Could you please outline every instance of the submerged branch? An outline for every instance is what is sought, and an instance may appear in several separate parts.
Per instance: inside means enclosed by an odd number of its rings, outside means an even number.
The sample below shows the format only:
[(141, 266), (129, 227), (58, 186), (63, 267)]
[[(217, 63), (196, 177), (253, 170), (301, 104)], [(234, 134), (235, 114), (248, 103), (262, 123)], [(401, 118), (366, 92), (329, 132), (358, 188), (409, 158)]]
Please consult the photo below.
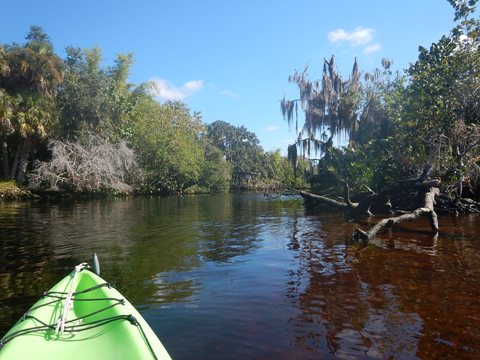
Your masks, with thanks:
[(432, 187), (425, 195), (424, 206), (420, 207), (409, 213), (394, 217), (383, 219), (367, 232), (358, 228), (355, 230), (354, 239), (359, 240), (366, 243), (377, 235), (383, 228), (388, 227), (408, 221), (412, 221), (417, 219), (423, 215), (428, 217), (433, 231), (437, 232), (439, 227), (437, 215), (434, 210), (435, 196), (439, 194), (439, 188)]
[(390, 227), (403, 222), (415, 220), (422, 216), (426, 216), (429, 220), (433, 231), (438, 232), (438, 222), (437, 215), (434, 210), (435, 198), (440, 192), (438, 188), (441, 182), (437, 179), (427, 180), (432, 169), (432, 165), (426, 165), (422, 173), (419, 177), (393, 182), (383, 187), (380, 191), (376, 193), (372, 191), (357, 203), (351, 201), (348, 182), (345, 182), (344, 202), (331, 199), (327, 197), (303, 191), (299, 193), (305, 200), (308, 206), (317, 203), (324, 204), (345, 211), (352, 218), (365, 215), (372, 216), (371, 208), (377, 212), (387, 214), (393, 214), (392, 200), (395, 199), (397, 204), (402, 204), (408, 209), (415, 209), (408, 212), (397, 209), (397, 214), (402, 212), (402, 215), (386, 218), (377, 223), (373, 228), (367, 231), (357, 228), (353, 238), (366, 243), (373, 238), (386, 227)]
[(330, 205), (338, 209), (347, 210), (349, 206), (345, 203), (341, 202), (319, 195), (304, 191), (301, 191), (299, 194), (307, 201), (315, 201), (329, 205)]

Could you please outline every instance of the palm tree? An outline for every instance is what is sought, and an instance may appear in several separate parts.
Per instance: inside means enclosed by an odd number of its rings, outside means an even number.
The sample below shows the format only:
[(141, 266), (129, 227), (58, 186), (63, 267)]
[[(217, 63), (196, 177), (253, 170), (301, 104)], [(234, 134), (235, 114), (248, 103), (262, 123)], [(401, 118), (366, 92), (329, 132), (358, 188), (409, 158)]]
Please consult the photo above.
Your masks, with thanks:
[(0, 44), (0, 76), (6, 76), (9, 74), (10, 70), (7, 59), (6, 58), (6, 52), (4, 48)]
[[(56, 116), (56, 111), (54, 105), (58, 89), (63, 80), (63, 61), (53, 52), (53, 47), (48, 38), (41, 28), (33, 26), (26, 38), (28, 42), (23, 46), (14, 45), (0, 49), (0, 88), (2, 92), (0, 115), (0, 134), (2, 142), (2, 157), (4, 177), (8, 176), (22, 180), (25, 172), (29, 157), (35, 150), (39, 139), (44, 138)], [(9, 135), (17, 147), (10, 171), (5, 171), (9, 164), (7, 142)]]
[(14, 113), (15, 99), (8, 95), (5, 90), (0, 88), (0, 132), (1, 156), (2, 160), (3, 178), (8, 178), (9, 174), (9, 169), (7, 137), (14, 132), (14, 128), (12, 122), (12, 118)]
[[(32, 27), (36, 32), (32, 35), (33, 29), (27, 37), (30, 41), (23, 46), (13, 46), (7, 49), (4, 57), (9, 68), (8, 75), (0, 77), (0, 85), (10, 91), (16, 92), (21, 91), (38, 92), (47, 96), (55, 96), (57, 92), (58, 86), (63, 82), (63, 62), (61, 58), (54, 54), (53, 47), (46, 35), (40, 36), (36, 27)], [(0, 69), (2, 64), (0, 55)]]
[(15, 116), (15, 121), (14, 125), (17, 138), (17, 147), (13, 163), (11, 167), (10, 176), (12, 179), (16, 179), (22, 182), (25, 180), (25, 175), (30, 155), (34, 152), (37, 147), (39, 141), (45, 139), (46, 135), (46, 129), (56, 117), (54, 106), (53, 98), (37, 95), (24, 95), (19, 102)]

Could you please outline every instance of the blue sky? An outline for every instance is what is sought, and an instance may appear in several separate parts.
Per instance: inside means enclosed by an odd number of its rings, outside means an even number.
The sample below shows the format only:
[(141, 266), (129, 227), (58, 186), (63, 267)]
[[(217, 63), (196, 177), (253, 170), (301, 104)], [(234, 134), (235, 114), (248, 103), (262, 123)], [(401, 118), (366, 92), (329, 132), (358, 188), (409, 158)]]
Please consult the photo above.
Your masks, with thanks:
[(120, 53), (134, 53), (135, 61), (129, 81), (136, 84), (154, 80), (157, 84), (159, 100), (178, 99), (187, 103), (192, 110), (201, 112), (206, 123), (221, 120), (237, 125), (243, 125), (258, 136), (265, 150), (281, 149), (283, 153), (296, 136), (294, 129), (290, 131), (280, 112), (280, 100), (285, 94), (288, 99), (298, 96), (295, 87), (288, 83), (288, 76), (308, 65), (310, 77), (319, 78), (324, 60), (334, 54), (340, 71), (347, 77), (356, 56), (362, 71), (370, 71), (379, 66), (382, 58), (393, 59), (395, 69), (404, 70), (417, 59), (419, 45), (427, 47), (453, 28), (453, 10), (446, 0), (297, 0), (293, 1), (273, 0), (137, 0), (133, 1), (109, 0), (56, 1), (20, 0), (5, 2), (2, 6), (3, 15), (0, 24), (0, 43), (23, 43), (31, 25), (41, 26), (50, 37), (57, 52), (63, 57), (65, 47), (70, 45), (84, 48), (101, 47), (106, 66)]

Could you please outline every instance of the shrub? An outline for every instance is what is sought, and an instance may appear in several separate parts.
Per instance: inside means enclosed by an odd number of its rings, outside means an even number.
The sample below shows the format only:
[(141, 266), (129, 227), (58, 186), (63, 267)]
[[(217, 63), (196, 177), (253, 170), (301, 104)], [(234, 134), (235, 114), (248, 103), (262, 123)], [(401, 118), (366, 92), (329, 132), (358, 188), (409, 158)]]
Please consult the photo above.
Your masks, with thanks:
[(132, 191), (132, 187), (128, 183), (137, 167), (133, 150), (128, 147), (125, 141), (121, 141), (117, 144), (112, 144), (98, 135), (88, 134), (83, 142), (66, 142), (54, 140), (48, 144), (52, 155), (51, 160), (47, 162), (35, 161), (34, 168), (29, 177), (29, 187), (34, 190), (68, 191), (73, 192), (118, 192), (127, 193)]

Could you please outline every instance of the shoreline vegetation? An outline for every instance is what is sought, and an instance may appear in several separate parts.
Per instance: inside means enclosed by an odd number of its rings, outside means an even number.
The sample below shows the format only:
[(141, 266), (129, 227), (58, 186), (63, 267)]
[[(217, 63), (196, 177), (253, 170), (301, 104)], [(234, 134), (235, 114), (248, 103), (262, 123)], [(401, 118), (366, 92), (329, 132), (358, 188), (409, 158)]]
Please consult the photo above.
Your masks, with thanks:
[(11, 201), (30, 200), (37, 199), (38, 195), (35, 194), (26, 188), (18, 186), (14, 181), (0, 181), (0, 201)]
[(181, 101), (160, 102), (157, 97), (158, 91), (154, 82), (135, 84), (128, 82), (129, 73), (134, 61), (133, 54), (119, 54), (111, 66), (104, 66), (100, 48), (82, 49), (75, 47), (67, 47), (63, 58), (55, 51), (48, 35), (39, 26), (31, 26), (24, 43), (0, 44), (0, 179), (12, 180), (34, 192), (62, 192), (74, 194), (137, 193), (161, 195), (223, 192), (240, 188), (279, 187), (302, 187), (306, 183), (303, 177), (296, 177), (287, 157), (282, 155), (281, 150), (265, 151), (256, 135), (243, 126), (236, 126), (221, 120), (205, 123), (200, 112), (191, 110)]
[[(157, 194), (136, 192), (135, 191), (129, 192), (68, 192), (60, 190), (32, 190), (25, 186), (17, 184), (15, 181), (0, 181), (0, 203), (4, 201), (24, 201), (58, 199), (89, 199), (115, 197), (146, 196), (150, 196), (154, 195), (161, 196)], [(272, 199), (284, 194), (289, 196), (298, 195), (298, 191), (293, 189), (285, 189), (282, 192), (281, 189), (269, 186), (263, 186), (263, 187), (230, 189), (231, 192), (253, 192), (262, 193), (268, 199)], [(197, 192), (193, 193), (185, 193), (169, 194), (169, 196), (182, 195), (182, 196), (206, 194), (209, 192)]]
[[(5, 198), (31, 194), (91, 197), (120, 194), (174, 195), (183, 194), (214, 193), (243, 189), (262, 190), (267, 195), (279, 193), (284, 189), (304, 197), (307, 208), (325, 204), (331, 209), (338, 207), (354, 217), (388, 216), (383, 228), (424, 216), (431, 217), (432, 234), (438, 230), (435, 211), (441, 207), (453, 214), (479, 211), (480, 189), (480, 21), (476, 7), (478, 1), (447, 0), (453, 7), (456, 26), (428, 48), (419, 47), (418, 59), (402, 73), (394, 70), (392, 60), (382, 59), (380, 68), (364, 72), (355, 58), (351, 73), (345, 76), (339, 72), (334, 55), (324, 59), (322, 76), (316, 79), (311, 78), (307, 68), (290, 76), (287, 81), (298, 88), (298, 96), (280, 99), (280, 110), (285, 120), (298, 133), (284, 157), (280, 150), (264, 151), (256, 135), (242, 126), (235, 126), (221, 120), (206, 124), (200, 112), (193, 111), (180, 101), (160, 103), (154, 83), (132, 84), (127, 81), (134, 60), (132, 54), (119, 54), (112, 65), (104, 68), (100, 49), (66, 48), (64, 60), (56, 54), (47, 34), (39, 26), (32, 26), (24, 44), (0, 45), (0, 179), (14, 180), (22, 187), (5, 190)], [(368, 240), (377, 233), (362, 231), (356, 232)]]
[[(382, 58), (381, 67), (371, 72), (362, 72), (356, 58), (353, 62), (351, 73), (345, 76), (337, 70), (335, 56), (324, 60), (322, 77), (311, 79), (307, 67), (303, 72), (295, 71), (288, 81), (298, 87), (298, 95), (281, 101), (281, 109), (284, 119), (298, 130), (297, 140), (288, 147), (288, 158), (294, 164), (303, 159), (316, 157), (315, 166), (310, 178), (311, 191), (301, 193), (308, 207), (323, 207), (342, 210), (350, 221), (367, 216), (372, 220), (370, 230), (357, 229), (352, 239), (366, 243), (382, 231), (396, 227), (403, 222), (428, 218), (432, 235), (437, 234), (442, 225), (438, 223), (437, 210), (452, 214), (480, 212), (480, 105), (478, 99), (480, 87), (480, 19), (476, 10), (477, 1), (448, 0), (454, 11), (455, 27), (428, 48), (420, 46), (417, 60), (402, 73), (393, 69), (391, 60)], [(344, 140), (345, 146), (337, 146), (339, 138)]]

